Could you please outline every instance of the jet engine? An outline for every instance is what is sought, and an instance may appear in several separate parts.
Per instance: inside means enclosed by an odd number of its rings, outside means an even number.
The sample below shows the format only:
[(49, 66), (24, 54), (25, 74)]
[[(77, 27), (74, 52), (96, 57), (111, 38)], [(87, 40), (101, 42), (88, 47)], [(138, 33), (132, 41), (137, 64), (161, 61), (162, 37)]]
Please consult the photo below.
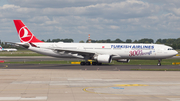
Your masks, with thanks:
[(109, 55), (98, 55), (93, 58), (98, 61), (100, 63), (111, 63), (112, 59), (113, 58)]
[(119, 59), (115, 61), (120, 62), (126, 63), (130, 62), (130, 59)]

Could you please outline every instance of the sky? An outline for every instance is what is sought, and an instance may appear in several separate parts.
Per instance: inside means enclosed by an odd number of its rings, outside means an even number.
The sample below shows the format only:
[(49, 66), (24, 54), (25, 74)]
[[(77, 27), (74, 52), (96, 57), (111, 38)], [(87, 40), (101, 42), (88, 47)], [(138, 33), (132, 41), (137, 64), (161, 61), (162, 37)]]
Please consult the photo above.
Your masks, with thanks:
[(179, 38), (180, 34), (180, 0), (0, 0), (0, 40), (6, 42), (20, 42), (18, 35), (13, 22), (14, 19), (21, 19), (24, 23), (37, 38), (41, 40), (54, 39), (61, 38), (59, 39), (72, 38), (76, 43), (82, 40), (85, 41), (88, 39), (88, 34), (90, 34), (92, 40), (104, 40), (109, 39), (114, 40), (118, 38), (124, 41), (127, 39), (138, 40), (144, 38), (150, 38), (156, 40), (160, 38), (162, 39), (173, 38)]

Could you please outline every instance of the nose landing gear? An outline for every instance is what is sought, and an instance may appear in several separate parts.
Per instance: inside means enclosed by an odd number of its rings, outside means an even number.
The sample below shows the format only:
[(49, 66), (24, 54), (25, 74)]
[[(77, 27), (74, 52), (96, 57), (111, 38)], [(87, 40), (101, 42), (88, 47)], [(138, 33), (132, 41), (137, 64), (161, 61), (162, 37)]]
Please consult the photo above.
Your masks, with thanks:
[(157, 66), (161, 66), (161, 59), (158, 59), (158, 61)]

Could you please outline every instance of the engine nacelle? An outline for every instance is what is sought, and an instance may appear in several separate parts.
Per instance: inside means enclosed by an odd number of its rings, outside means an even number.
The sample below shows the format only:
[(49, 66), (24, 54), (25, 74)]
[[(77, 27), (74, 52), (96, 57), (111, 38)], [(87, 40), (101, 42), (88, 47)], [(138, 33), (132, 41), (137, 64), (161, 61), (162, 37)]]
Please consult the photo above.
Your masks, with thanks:
[(119, 59), (115, 61), (120, 62), (126, 63), (130, 62), (130, 59)]
[(111, 63), (112, 59), (113, 58), (109, 55), (97, 55), (99, 56), (95, 56), (94, 59), (98, 61), (100, 63)]

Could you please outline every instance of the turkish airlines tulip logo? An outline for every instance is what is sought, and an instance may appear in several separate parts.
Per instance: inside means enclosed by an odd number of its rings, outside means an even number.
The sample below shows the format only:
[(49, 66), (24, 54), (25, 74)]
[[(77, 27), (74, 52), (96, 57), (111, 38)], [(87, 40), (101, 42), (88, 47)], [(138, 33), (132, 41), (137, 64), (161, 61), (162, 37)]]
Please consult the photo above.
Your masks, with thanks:
[(19, 31), (19, 36), (21, 41), (24, 42), (30, 42), (32, 40), (33, 36), (31, 32), (30, 32), (26, 26), (22, 27)]

